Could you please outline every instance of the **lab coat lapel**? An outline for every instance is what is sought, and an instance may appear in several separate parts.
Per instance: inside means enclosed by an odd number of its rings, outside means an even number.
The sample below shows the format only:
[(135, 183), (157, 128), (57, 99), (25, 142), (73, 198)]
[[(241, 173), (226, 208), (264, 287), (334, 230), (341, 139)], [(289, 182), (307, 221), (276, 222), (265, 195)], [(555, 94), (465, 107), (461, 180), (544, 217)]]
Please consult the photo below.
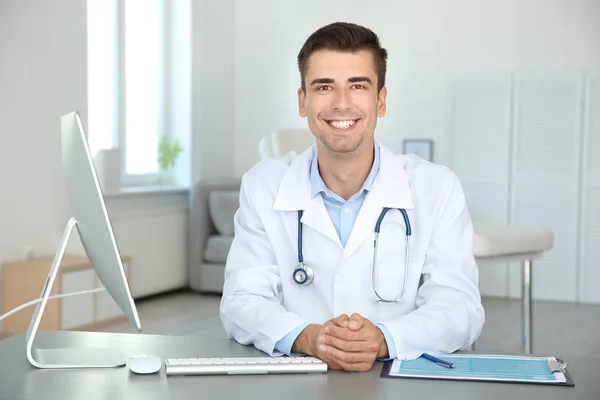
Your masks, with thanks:
[(342, 248), (342, 244), (325, 206), (321, 195), (320, 194), (312, 198), (302, 217), (302, 223), (307, 226), (324, 235), (336, 243)]
[[(286, 220), (285, 225), (291, 237), (296, 238), (298, 233), (297, 218), (297, 210), (304, 210), (301, 221), (303, 225), (311, 228), (329, 238), (342, 247), (341, 242), (329, 215), (326, 209), (321, 195), (311, 196), (309, 169), (312, 158), (314, 145), (301, 154), (291, 163), (282, 180), (274, 204), (274, 209), (280, 211), (294, 211), (293, 216)], [(302, 233), (306, 234), (306, 230)]]
[(343, 258), (345, 259), (351, 256), (369, 237), (373, 237), (376, 222), (384, 207), (410, 209), (414, 209), (410, 188), (401, 157), (395, 154), (389, 149), (380, 145), (380, 168), (377, 176), (360, 209), (349, 238), (343, 253)]

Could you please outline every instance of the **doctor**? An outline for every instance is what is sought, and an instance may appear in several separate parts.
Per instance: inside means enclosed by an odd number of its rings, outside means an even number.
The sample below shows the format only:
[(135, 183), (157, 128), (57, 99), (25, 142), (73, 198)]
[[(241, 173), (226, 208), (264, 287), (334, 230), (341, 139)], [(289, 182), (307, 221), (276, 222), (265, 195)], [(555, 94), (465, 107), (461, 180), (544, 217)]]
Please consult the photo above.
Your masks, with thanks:
[(240, 207), (235, 216), (235, 235), (227, 260), (220, 316), (227, 334), (241, 344), (251, 344), (270, 355), (299, 353), (321, 358), (330, 368), (357, 371), (370, 371), (375, 360), (391, 358), (412, 359), (425, 352), (448, 353), (471, 346), (480, 333), (485, 319), (478, 287), (478, 270), (472, 251), (473, 229), (462, 188), (455, 174), (447, 168), (407, 155), (399, 155), (373, 140), (377, 119), (386, 115), (386, 91), (385, 82), (387, 53), (372, 30), (353, 24), (335, 23), (317, 30), (307, 39), (298, 56), (301, 84), (298, 94), (300, 116), (307, 118), (308, 126), (316, 138), (316, 144), (299, 155), (290, 154), (281, 158), (259, 162), (243, 176), (240, 193)]

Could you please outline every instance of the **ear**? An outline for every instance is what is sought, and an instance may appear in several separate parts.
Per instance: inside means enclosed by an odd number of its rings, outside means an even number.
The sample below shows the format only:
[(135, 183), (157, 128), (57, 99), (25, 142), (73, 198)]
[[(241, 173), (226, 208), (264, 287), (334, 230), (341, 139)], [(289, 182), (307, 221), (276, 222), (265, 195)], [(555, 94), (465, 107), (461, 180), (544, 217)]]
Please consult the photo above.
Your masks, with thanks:
[(307, 115), (306, 110), (305, 102), (306, 100), (304, 91), (300, 87), (297, 92), (298, 96), (298, 101), (299, 113), (300, 117), (304, 118)]
[(386, 108), (387, 88), (383, 87), (379, 93), (378, 98), (378, 117), (384, 117), (386, 113)]

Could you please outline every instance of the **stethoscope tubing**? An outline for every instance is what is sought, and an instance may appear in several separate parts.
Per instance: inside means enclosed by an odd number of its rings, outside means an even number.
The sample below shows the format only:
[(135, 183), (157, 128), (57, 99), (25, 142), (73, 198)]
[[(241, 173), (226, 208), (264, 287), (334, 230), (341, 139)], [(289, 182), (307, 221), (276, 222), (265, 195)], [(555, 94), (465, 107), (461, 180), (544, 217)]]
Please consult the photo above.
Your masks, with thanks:
[[(376, 283), (378, 272), (377, 256), (378, 248), (378, 240), (382, 223), (388, 211), (394, 208), (384, 207), (375, 226), (374, 250), (372, 270), (372, 289), (380, 301), (388, 303), (398, 302), (403, 296), (407, 285), (410, 245), (410, 239), (412, 232), (409, 218), (405, 209), (397, 208), (402, 214), (405, 224), (406, 243), (404, 280), (401, 292), (399, 296), (392, 300), (383, 298), (378, 291)], [(298, 210), (298, 266), (294, 271), (294, 281), (300, 285), (310, 284), (313, 280), (314, 272), (310, 266), (304, 263), (303, 252), (303, 232), (301, 219), (303, 215), (303, 210)], [(304, 279), (297, 278), (299, 271)]]

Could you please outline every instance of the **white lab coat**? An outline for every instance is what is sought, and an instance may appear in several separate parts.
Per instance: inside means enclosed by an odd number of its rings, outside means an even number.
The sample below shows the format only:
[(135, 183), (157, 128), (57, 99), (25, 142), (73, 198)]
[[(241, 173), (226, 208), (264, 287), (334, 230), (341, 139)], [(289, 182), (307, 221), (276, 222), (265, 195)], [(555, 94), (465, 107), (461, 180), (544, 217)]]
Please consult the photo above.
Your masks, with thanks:
[[(359, 313), (373, 322), (384, 324), (391, 333), (400, 359), (416, 358), (424, 352), (449, 353), (470, 346), (480, 334), (485, 319), (478, 288), (478, 269), (472, 252), (473, 229), (462, 188), (455, 174), (448, 168), (421, 160), (417, 157), (397, 154), (381, 145), (381, 161), (379, 173), (361, 208), (346, 246), (342, 246), (320, 195), (310, 197), (309, 166), (312, 155), (312, 148), (297, 156), (291, 153), (279, 159), (261, 161), (243, 176), (240, 194), (240, 207), (235, 216), (235, 236), (227, 259), (221, 309), (221, 318), (227, 335), (242, 344), (251, 344), (270, 355), (277, 355), (274, 344), (302, 322), (321, 324), (341, 314)], [(372, 287), (372, 271), (374, 228), (383, 207), (404, 208), (408, 213), (412, 229), (407, 285), (404, 295), (398, 303), (379, 303)], [(390, 210), (382, 223), (378, 249), (379, 291), (383, 297), (392, 298), (399, 294), (404, 281), (406, 241), (404, 223), (400, 211)], [(304, 261), (314, 269), (314, 281), (309, 286), (298, 286), (291, 276), (298, 263), (298, 235), (297, 212), (305, 209), (302, 219)]]

